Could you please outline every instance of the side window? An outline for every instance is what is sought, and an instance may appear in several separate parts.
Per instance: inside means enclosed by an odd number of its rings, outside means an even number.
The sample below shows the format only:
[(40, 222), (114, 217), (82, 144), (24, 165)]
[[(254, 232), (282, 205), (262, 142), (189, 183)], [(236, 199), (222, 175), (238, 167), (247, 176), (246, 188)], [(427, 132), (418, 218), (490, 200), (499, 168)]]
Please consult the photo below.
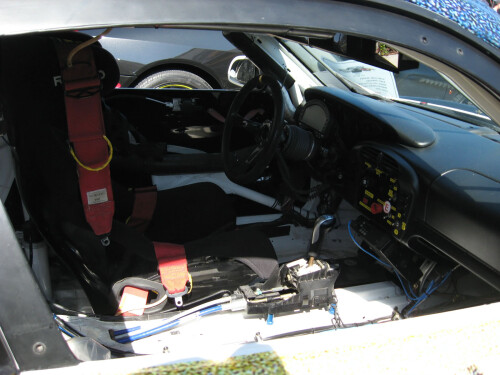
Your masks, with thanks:
[[(120, 73), (120, 82), (117, 88), (196, 89), (226, 89), (237, 90), (242, 87), (239, 77), (243, 80), (257, 68), (218, 31), (206, 30), (190, 30), (159, 28), (116, 28), (100, 39), (99, 43), (115, 57)], [(233, 62), (238, 62), (236, 79), (230, 79), (232, 73), (231, 69)], [(100, 34), (102, 29), (81, 31), (92, 36)]]

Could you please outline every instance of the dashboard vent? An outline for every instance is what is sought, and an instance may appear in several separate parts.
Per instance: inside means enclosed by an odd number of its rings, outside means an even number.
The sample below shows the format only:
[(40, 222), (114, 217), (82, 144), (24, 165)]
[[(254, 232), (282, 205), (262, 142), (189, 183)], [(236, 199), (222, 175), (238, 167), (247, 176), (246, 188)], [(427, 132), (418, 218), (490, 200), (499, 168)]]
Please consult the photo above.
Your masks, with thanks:
[(363, 147), (360, 153), (362, 158), (367, 161), (375, 167), (390, 173), (397, 173), (399, 168), (397, 163), (394, 159), (383, 152), (379, 150), (375, 149), (371, 147)]

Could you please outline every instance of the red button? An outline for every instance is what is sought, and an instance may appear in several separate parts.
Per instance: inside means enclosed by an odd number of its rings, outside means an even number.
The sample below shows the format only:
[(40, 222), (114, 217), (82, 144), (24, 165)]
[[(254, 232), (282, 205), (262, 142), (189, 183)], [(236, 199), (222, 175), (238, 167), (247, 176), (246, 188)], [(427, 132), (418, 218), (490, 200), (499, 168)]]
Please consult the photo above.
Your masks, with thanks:
[(383, 210), (383, 208), (381, 204), (377, 203), (372, 203), (370, 209), (371, 207), (371, 213), (374, 214), (378, 214), (382, 212)]

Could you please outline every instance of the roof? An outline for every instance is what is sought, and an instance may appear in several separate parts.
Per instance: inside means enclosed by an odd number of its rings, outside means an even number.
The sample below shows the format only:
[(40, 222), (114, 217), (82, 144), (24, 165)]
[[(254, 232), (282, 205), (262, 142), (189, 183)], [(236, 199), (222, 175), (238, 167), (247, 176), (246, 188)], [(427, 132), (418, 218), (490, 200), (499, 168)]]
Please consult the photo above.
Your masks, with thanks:
[(486, 2), (479, 0), (403, 0), (412, 3), (445, 17), (452, 21), (456, 22), (459, 26), (467, 30), (493, 46), (500, 48), (500, 15), (486, 4)]

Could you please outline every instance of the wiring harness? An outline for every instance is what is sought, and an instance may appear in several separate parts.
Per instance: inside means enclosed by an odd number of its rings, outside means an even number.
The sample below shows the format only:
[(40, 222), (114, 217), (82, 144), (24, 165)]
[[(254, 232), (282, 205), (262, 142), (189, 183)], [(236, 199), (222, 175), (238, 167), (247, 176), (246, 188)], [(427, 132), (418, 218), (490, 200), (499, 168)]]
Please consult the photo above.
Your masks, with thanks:
[(407, 317), (423, 302), (433, 293), (443, 285), (452, 273), (458, 266), (457, 266), (444, 274), (431, 281), (423, 293), (417, 296), (413, 291), (410, 285), (406, 286), (398, 270), (382, 260), (364, 248), (357, 242), (352, 233), (351, 226), (351, 221), (348, 222), (348, 232), (351, 239), (358, 248), (378, 262), (392, 271), (397, 277), (404, 292), (410, 303), (404, 310), (408, 310), (403, 316)]

